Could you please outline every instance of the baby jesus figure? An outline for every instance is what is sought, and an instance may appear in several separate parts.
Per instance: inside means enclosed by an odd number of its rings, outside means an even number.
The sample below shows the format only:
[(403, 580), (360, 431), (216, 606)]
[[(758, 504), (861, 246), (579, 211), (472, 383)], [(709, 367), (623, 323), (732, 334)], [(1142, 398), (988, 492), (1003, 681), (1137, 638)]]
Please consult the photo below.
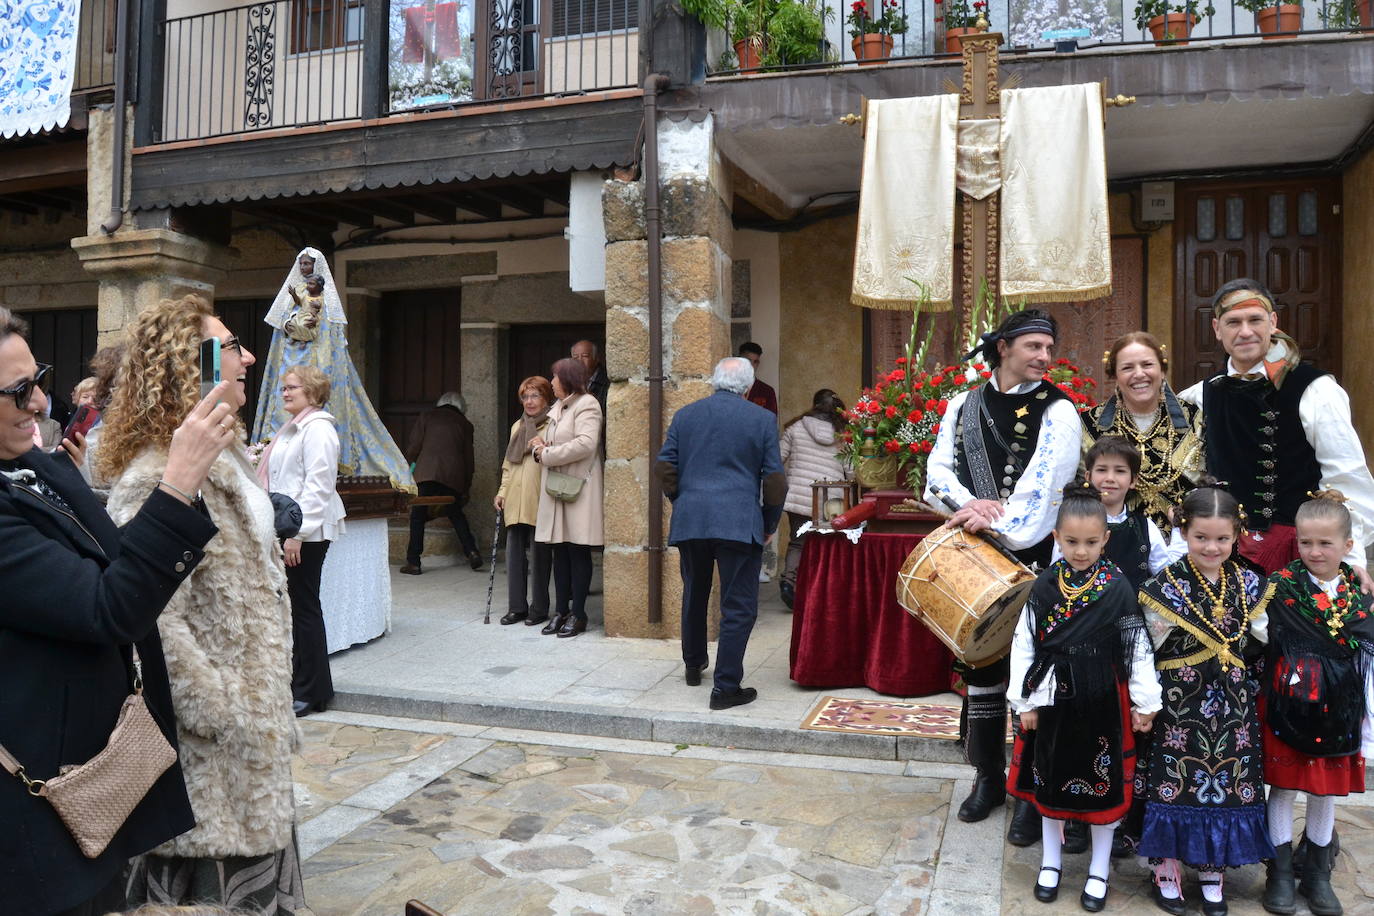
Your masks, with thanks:
[(313, 273), (305, 277), (303, 286), (299, 292), (294, 288), (289, 290), (291, 296), (298, 306), (284, 322), (283, 329), (292, 340), (303, 342), (312, 342), (317, 339), (319, 323), (324, 309), (323, 295), (325, 282), (322, 276)]

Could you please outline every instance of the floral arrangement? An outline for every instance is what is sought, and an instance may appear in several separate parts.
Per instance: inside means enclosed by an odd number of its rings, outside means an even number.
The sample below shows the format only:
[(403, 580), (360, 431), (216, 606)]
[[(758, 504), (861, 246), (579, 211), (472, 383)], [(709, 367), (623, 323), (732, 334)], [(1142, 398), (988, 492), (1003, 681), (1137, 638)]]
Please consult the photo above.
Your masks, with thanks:
[[(1150, 20), (1172, 13), (1188, 14), (1195, 21), (1211, 16), (1216, 12), (1209, 0), (1203, 6), (1203, 0), (1185, 0), (1181, 2), (1170, 3), (1169, 0), (1140, 0), (1134, 11), (1136, 24), (1140, 29), (1145, 30)], [(1264, 0), (1268, 5), (1272, 5), (1269, 0)]]
[(936, 23), (943, 21), (947, 30), (957, 28), (979, 28), (978, 21), (981, 16), (986, 27), (991, 22), (990, 9), (986, 0), (934, 0), (937, 10)]
[(850, 36), (855, 39), (865, 34), (897, 35), (906, 33), (908, 27), (905, 15), (901, 12), (899, 0), (871, 0), (881, 12), (876, 18), (870, 15), (869, 0), (854, 0), (846, 19)]

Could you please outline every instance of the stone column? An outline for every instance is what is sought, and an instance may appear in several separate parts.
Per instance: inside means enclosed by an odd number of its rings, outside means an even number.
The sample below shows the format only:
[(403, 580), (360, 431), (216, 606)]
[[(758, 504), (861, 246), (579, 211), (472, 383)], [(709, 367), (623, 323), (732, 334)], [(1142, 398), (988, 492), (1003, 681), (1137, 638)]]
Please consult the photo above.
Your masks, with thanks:
[(484, 562), (488, 560), (495, 523), (495, 512), (492, 502), (499, 484), (501, 460), (507, 439), (504, 407), (510, 394), (505, 389), (506, 368), (501, 361), (502, 345), (507, 329), (504, 325), (488, 322), (463, 322), (461, 326), (461, 390), (467, 402), (467, 416), (474, 428), (474, 451), (475, 469), (469, 501), (465, 512)]
[[(88, 195), (87, 236), (72, 239), (71, 244), (86, 271), (99, 280), (97, 328), (102, 347), (121, 331), (148, 304), (194, 292), (213, 300), (216, 284), (225, 279), (230, 258), (228, 249), (171, 229), (168, 212), (125, 214), (124, 224), (113, 234), (105, 234), (100, 224), (109, 217), (113, 191), (110, 170), (110, 151), (113, 141), (113, 117), (110, 111), (97, 110), (90, 113), (88, 136)], [(125, 207), (128, 202), (129, 156), (125, 154)], [(127, 147), (131, 142), (133, 118), (128, 118), (129, 135), (123, 139)]]
[[(648, 444), (649, 362), (647, 243), (643, 217), (643, 184), (608, 180), (602, 196), (606, 230), (606, 361), (611, 383), (608, 405), (604, 582), (606, 633), (613, 636), (676, 638), (680, 633), (681, 584), (676, 550), (668, 549), (663, 562), (663, 612), (661, 624), (649, 624), (646, 611), (648, 577), (647, 530), (648, 480), (654, 457)], [(664, 120), (659, 122), (663, 285), (664, 431), (677, 408), (711, 394), (709, 379), (717, 361), (729, 354), (730, 303), (728, 293), (732, 227), (715, 166), (712, 121)], [(710, 630), (713, 639), (719, 620), (713, 603)], [(669, 530), (665, 511), (664, 541)]]

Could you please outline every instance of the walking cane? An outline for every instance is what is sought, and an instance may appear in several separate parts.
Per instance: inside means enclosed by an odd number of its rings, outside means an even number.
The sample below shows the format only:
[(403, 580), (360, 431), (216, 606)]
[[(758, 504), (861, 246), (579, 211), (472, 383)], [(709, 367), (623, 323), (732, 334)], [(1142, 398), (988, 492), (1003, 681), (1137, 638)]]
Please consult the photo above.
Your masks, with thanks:
[(490, 615), (493, 596), (497, 552), (500, 534), (502, 529), (503, 511), (498, 509), (497, 513), (490, 557), (490, 564), (489, 577), (484, 624), (490, 624)]

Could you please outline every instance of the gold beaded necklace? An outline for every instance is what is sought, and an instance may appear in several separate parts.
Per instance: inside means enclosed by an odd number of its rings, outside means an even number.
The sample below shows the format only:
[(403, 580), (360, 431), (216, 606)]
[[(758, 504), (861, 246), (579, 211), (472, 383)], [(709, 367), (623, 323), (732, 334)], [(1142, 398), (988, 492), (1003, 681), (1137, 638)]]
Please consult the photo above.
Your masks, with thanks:
[[(1197, 606), (1180, 585), (1171, 570), (1166, 570), (1164, 575), (1184, 604), (1192, 608), (1199, 623), (1213, 634), (1229, 656), (1238, 657), (1238, 644), (1244, 632), (1244, 627), (1233, 637), (1228, 637), (1220, 627), (1226, 615), (1225, 601), (1228, 592), (1225, 563), (1220, 570), (1218, 590), (1214, 592), (1203, 575), (1197, 568), (1189, 555), (1187, 561), (1189, 569), (1208, 602), (1212, 604), (1213, 613), (1209, 614)], [(1218, 653), (1217, 658), (1224, 675), (1232, 666)]]
[(1058, 586), (1062, 597), (1068, 602), (1075, 602), (1093, 588), (1096, 581), (1096, 576), (1093, 570), (1089, 570), (1090, 574), (1081, 586), (1071, 586), (1069, 580), (1069, 572), (1070, 568), (1066, 560), (1059, 572), (1058, 581)]
[[(1124, 437), (1135, 446), (1142, 458), (1140, 471), (1133, 486), (1142, 503), (1153, 508), (1163, 508), (1165, 490), (1175, 475), (1170, 463), (1179, 437), (1171, 418), (1161, 402), (1156, 408), (1156, 419), (1147, 430), (1140, 430), (1122, 398), (1118, 405), (1113, 432)], [(1157, 452), (1161, 460), (1148, 460), (1153, 452)]]

